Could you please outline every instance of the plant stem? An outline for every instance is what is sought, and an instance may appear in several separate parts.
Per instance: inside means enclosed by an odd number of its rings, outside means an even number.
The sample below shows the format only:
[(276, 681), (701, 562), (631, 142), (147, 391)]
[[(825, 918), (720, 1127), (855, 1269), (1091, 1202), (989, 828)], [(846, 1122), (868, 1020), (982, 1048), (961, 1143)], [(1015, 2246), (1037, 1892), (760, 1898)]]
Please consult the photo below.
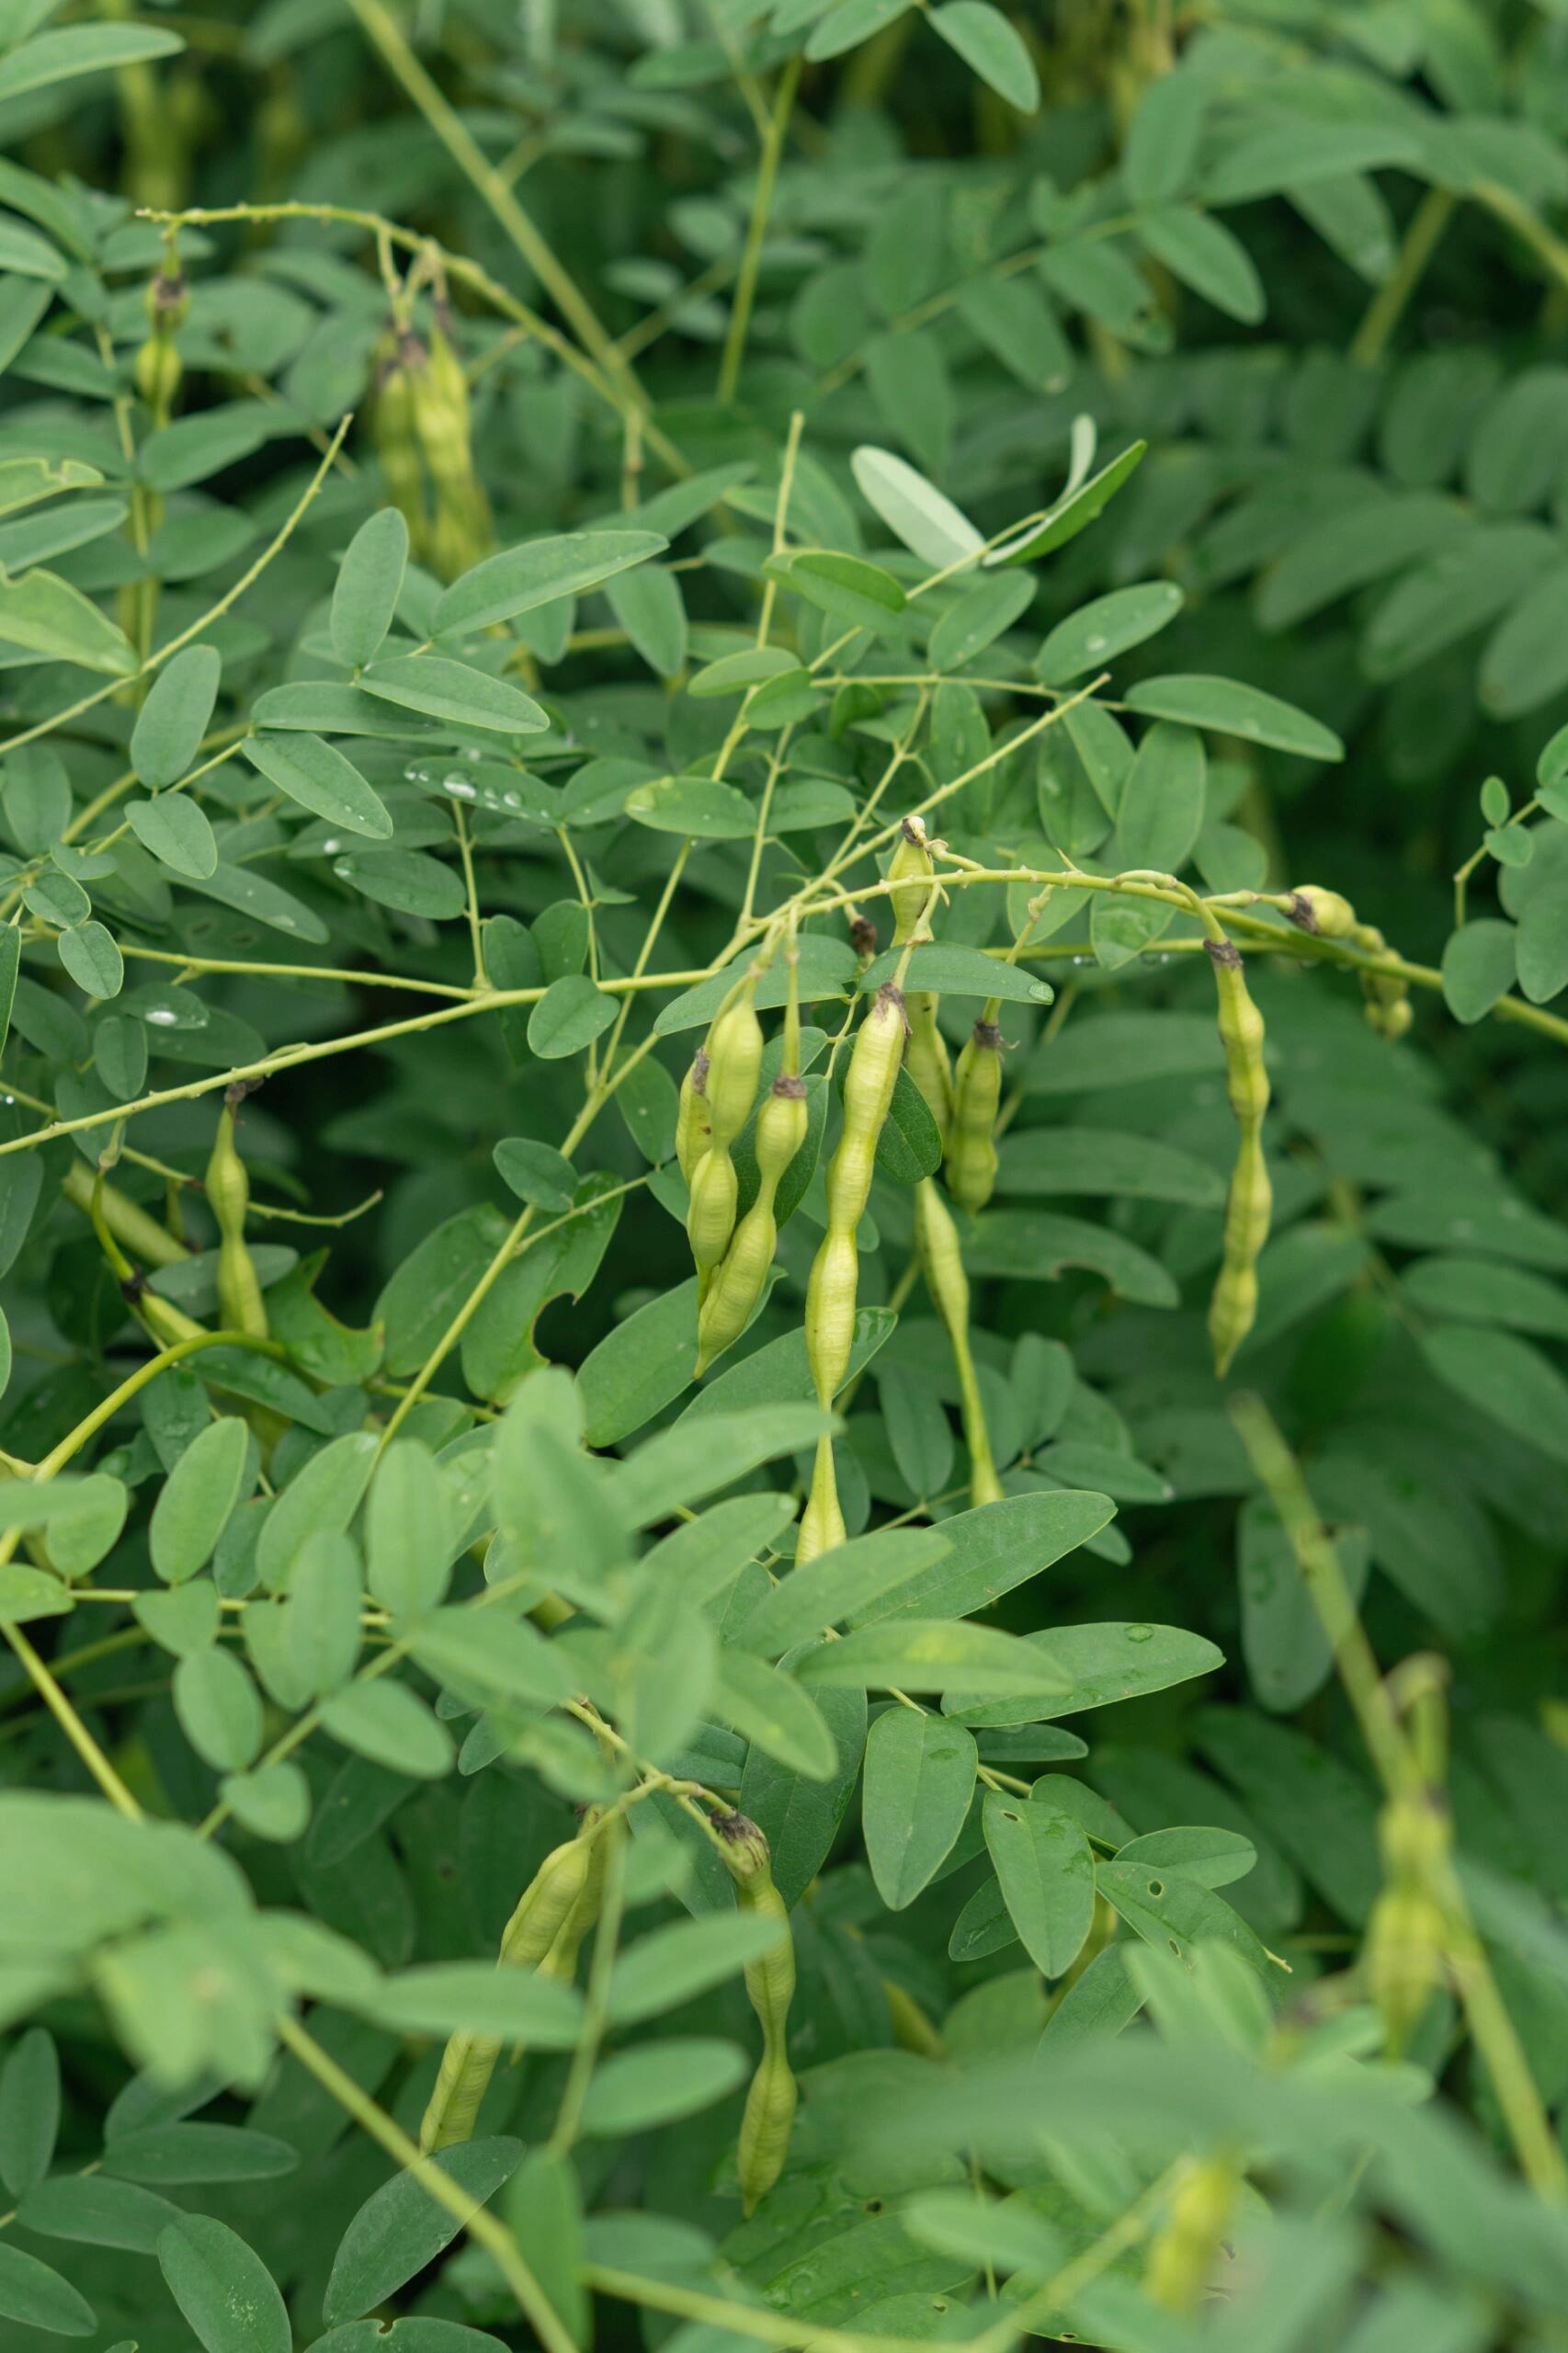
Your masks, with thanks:
[(722, 404), (734, 400), (756, 295), (761, 258), (780, 158), (801, 71), (802, 56), (798, 51), (786, 62), (780, 72), (761, 153), (756, 182), (740, 270), (733, 298), (716, 396)]
[(110, 1803), (123, 1817), (136, 1822), (142, 1818), (142, 1808), (82, 1720), (76, 1709), (19, 1626), (6, 1622), (4, 1631), (8, 1643), (68, 1739)]
[(1415, 291), (1456, 209), (1457, 199), (1449, 190), (1435, 187), (1428, 189), (1417, 206), (1406, 228), (1394, 268), (1375, 292), (1349, 347), (1349, 357), (1356, 364), (1369, 368), (1381, 361), (1391, 335)]

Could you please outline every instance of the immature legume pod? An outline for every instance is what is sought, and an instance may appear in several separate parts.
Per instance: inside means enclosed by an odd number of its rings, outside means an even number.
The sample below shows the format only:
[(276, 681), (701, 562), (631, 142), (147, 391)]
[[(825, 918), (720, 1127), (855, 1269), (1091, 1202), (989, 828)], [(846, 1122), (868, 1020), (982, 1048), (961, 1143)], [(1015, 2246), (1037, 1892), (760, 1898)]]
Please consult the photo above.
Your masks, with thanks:
[(988, 1204), (994, 1190), (998, 1162), (994, 1133), (1001, 1096), (1002, 1034), (989, 1006), (960, 1052), (954, 1077), (951, 1118), (949, 1130), (944, 1171), (949, 1190), (959, 1205), (975, 1214)]
[(1210, 1302), (1208, 1323), (1217, 1374), (1222, 1378), (1255, 1321), (1257, 1303), (1257, 1263), (1270, 1229), (1272, 1192), (1262, 1144), (1262, 1125), (1271, 1094), (1264, 1057), (1264, 1021), (1247, 990), (1241, 955), (1229, 940), (1206, 941), (1216, 979), (1220, 1035), (1226, 1060), (1228, 1095), (1240, 1136), (1227, 1199), (1222, 1262)]
[(1194, 2160), (1175, 2187), (1163, 2222), (1152, 2240), (1143, 2279), (1144, 2291), (1151, 2302), (1172, 2313), (1188, 2313), (1198, 2308), (1221, 2250), (1223, 2236), (1236, 2205), (1240, 2181), (1235, 2167), (1221, 2158)]
[(749, 2216), (780, 2176), (787, 2156), (798, 2091), (787, 2055), (787, 2022), (797, 1974), (787, 1907), (773, 1882), (767, 1840), (758, 1826), (742, 1814), (718, 1816), (714, 1823), (722, 1854), (735, 1881), (740, 1910), (777, 1921), (782, 1932), (779, 1940), (744, 1970), (745, 1987), (763, 2032), (763, 2053), (748, 2092), (737, 2149), (737, 2169), (744, 2211)]
[[(596, 1867), (595, 1839), (581, 1836), (554, 1848), (545, 1859), (516, 1908), (504, 1932), (497, 1966), (537, 1970), (545, 1962), (587, 1888)], [(502, 2048), (500, 2040), (460, 2031), (449, 2038), (421, 2126), (420, 2149), (426, 2154), (471, 2137), (477, 2113)]]
[(997, 1474), (969, 1337), (969, 1289), (956, 1225), (934, 1180), (928, 1177), (915, 1188), (915, 1245), (927, 1291), (948, 1332), (960, 1383), (960, 1417), (971, 1461), (971, 1501), (975, 1506), (1002, 1498), (1004, 1491)]
[[(869, 1194), (877, 1142), (890, 1108), (904, 1046), (905, 1020), (902, 993), (891, 982), (881, 988), (857, 1035), (845, 1081), (843, 1130), (826, 1179), (828, 1226), (809, 1276), (805, 1320), (807, 1358), (818, 1401), (826, 1410), (846, 1376), (854, 1336), (858, 1287), (857, 1231)], [(838, 1504), (831, 1439), (819, 1440), (812, 1488), (799, 1530), (797, 1558), (807, 1559), (844, 1540), (844, 1524)]]
[(219, 1230), (217, 1284), (220, 1313), (224, 1325), (257, 1338), (268, 1337), (269, 1326), (260, 1284), (245, 1238), (245, 1219), (249, 1197), (248, 1177), (235, 1141), (233, 1100), (232, 1096), (220, 1116), (216, 1139), (205, 1175), (205, 1193)]
[(755, 1201), (737, 1225), (699, 1315), (699, 1375), (744, 1333), (766, 1285), (777, 1245), (776, 1198), (779, 1182), (804, 1140), (807, 1122), (806, 1089), (799, 1075), (785, 1073), (775, 1080), (759, 1113), (755, 1135), (759, 1187)]

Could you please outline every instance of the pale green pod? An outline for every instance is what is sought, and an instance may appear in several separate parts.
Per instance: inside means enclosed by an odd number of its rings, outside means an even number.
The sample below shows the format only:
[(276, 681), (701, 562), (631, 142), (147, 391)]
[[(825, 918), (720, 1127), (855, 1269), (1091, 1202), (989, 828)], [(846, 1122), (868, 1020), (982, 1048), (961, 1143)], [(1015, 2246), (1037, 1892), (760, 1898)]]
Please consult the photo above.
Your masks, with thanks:
[(994, 1189), (998, 1162), (994, 1135), (1000, 1102), (1002, 1073), (1000, 1029), (994, 1021), (983, 1018), (977, 1022), (960, 1054), (954, 1076), (952, 1111), (949, 1131), (944, 1171), (949, 1190), (960, 1206), (975, 1214), (988, 1204)]
[(676, 1140), (676, 1160), (689, 1189), (699, 1163), (711, 1145), (711, 1123), (705, 1096), (710, 1060), (705, 1050), (699, 1048), (682, 1083), (679, 1097)]
[(805, 1317), (806, 1353), (819, 1404), (827, 1408), (847, 1375), (855, 1331), (858, 1288), (858, 1255), (854, 1233), (831, 1229), (819, 1247), (808, 1280)]
[(846, 1541), (846, 1529), (838, 1500), (832, 1439), (825, 1435), (818, 1440), (812, 1483), (798, 1529), (796, 1561), (801, 1564)]
[(733, 1228), (737, 1188), (736, 1174), (728, 1148), (715, 1143), (699, 1163), (693, 1181), (687, 1226), (693, 1258), (699, 1274), (708, 1275), (722, 1259)]
[[(547, 1855), (509, 1920), (502, 1942), (497, 1966), (537, 1969), (544, 1962), (587, 1883), (593, 1866), (593, 1842), (581, 1837), (562, 1844)], [(499, 2040), (460, 2031), (449, 2039), (421, 2125), (420, 2147), (426, 2154), (471, 2137), (475, 2119), (502, 2048)]]
[(710, 1039), (706, 1092), (714, 1148), (732, 1146), (747, 1122), (756, 1094), (766, 1040), (748, 994), (718, 1017)]
[(1262, 1129), (1270, 1092), (1264, 1054), (1264, 1021), (1247, 991), (1241, 954), (1230, 941), (1221, 939), (1205, 943), (1215, 972), (1221, 1039), (1226, 1060), (1228, 1097), (1238, 1126), (1238, 1149), (1227, 1198), (1222, 1263), (1210, 1303), (1209, 1328), (1217, 1375), (1222, 1378), (1255, 1322), (1257, 1303), (1257, 1262), (1269, 1233), (1273, 1194), (1262, 1146)]

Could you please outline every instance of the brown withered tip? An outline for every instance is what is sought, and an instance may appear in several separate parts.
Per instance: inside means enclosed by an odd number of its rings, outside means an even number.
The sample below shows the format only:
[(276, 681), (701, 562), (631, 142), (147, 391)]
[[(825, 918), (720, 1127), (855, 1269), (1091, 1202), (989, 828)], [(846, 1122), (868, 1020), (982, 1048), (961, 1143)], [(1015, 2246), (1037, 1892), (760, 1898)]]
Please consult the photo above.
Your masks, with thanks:
[(928, 838), (923, 821), (916, 813), (901, 818), (900, 826), (903, 839), (913, 847), (920, 847), (927, 845)]
[(405, 368), (424, 368), (426, 363), (427, 354), (424, 344), (413, 328), (402, 328), (397, 333), (397, 364)]
[(1289, 919), (1304, 931), (1315, 935), (1320, 930), (1316, 915), (1310, 901), (1302, 892), (1291, 892), (1285, 910)]
[(973, 1041), (983, 1050), (1000, 1051), (1004, 1045), (1003, 1034), (999, 1024), (978, 1019), (973, 1028)]
[(171, 273), (160, 271), (153, 280), (153, 291), (154, 306), (161, 310), (171, 310), (176, 308), (187, 300), (188, 290), (187, 280), (182, 271)]
[(805, 1100), (807, 1092), (804, 1079), (797, 1074), (780, 1074), (772, 1083), (771, 1092), (774, 1097), (789, 1100)]
[(134, 1306), (138, 1303), (146, 1289), (147, 1278), (144, 1270), (135, 1267), (130, 1276), (120, 1280), (119, 1288), (127, 1303)]
[(737, 1810), (727, 1812), (716, 1812), (710, 1816), (710, 1825), (722, 1838), (732, 1843), (758, 1835), (758, 1824)]
[(690, 1081), (693, 1093), (699, 1096), (705, 1095), (708, 1076), (710, 1065), (710, 1056), (699, 1047), (695, 1053), (690, 1074)]
[(1242, 953), (1229, 939), (1218, 941), (1205, 941), (1205, 949), (1215, 967), (1225, 969), (1240, 969), (1243, 963)]
[(849, 929), (850, 943), (858, 955), (869, 957), (875, 953), (878, 946), (878, 934), (874, 921), (863, 915), (858, 915), (850, 919)]
[(235, 1112), (249, 1096), (258, 1091), (266, 1083), (264, 1078), (258, 1076), (248, 1079), (233, 1081), (224, 1090), (224, 1105), (232, 1114)]
[(906, 1033), (910, 1029), (903, 994), (894, 982), (889, 981), (882, 983), (878, 989), (875, 1003), (876, 1008), (885, 1005), (896, 1010)]

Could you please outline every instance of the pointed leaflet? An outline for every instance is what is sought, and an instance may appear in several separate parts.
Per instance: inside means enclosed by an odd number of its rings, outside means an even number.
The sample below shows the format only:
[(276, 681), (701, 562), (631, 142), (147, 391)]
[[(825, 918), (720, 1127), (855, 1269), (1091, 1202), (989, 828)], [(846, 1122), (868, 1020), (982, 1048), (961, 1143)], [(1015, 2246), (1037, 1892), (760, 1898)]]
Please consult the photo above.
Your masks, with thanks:
[(0, 2180), (15, 2199), (24, 2196), (47, 2176), (54, 2149), (61, 2114), (60, 2068), (54, 2041), (46, 2029), (34, 2026), (18, 2038), (0, 2071)]
[[(462, 2226), (460, 2218), (434, 2200), (415, 2174), (402, 2171), (376, 2190), (349, 2222), (335, 2256), (323, 2303), (323, 2318), (331, 2325), (371, 2312), (447, 2248)], [(524, 2155), (523, 2143), (511, 2138), (494, 2137), (472, 2141), (439, 2152), (432, 2161), (448, 2178), (481, 2205), (486, 2202), (515, 2170)]]
[(948, 1858), (968, 1817), (978, 1766), (977, 1745), (967, 1729), (948, 1720), (894, 1705), (875, 1721), (867, 1745), (862, 1802), (862, 1820), (869, 1860), (878, 1892), (891, 1910), (902, 1910), (915, 1899)]
[[(6, 2241), (0, 2241), (0, 2316), (55, 2335), (77, 2337), (92, 2336), (98, 2325), (92, 2309), (69, 2281), (50, 2266)], [(289, 2353), (286, 2339), (281, 2348), (266, 2347), (266, 2353)]]
[(874, 446), (863, 445), (853, 452), (852, 469), (862, 495), (899, 540), (935, 569), (944, 570), (983, 551), (983, 537), (960, 510), (901, 457)]
[(169, 2225), (157, 2239), (157, 2259), (175, 2301), (206, 2353), (291, 2353), (292, 2335), (282, 2296), (266, 2266), (239, 2234), (214, 2218), (195, 2213)]
[(139, 712), (131, 738), (131, 762), (140, 781), (154, 792), (177, 781), (191, 767), (211, 718), (221, 675), (221, 656), (211, 645), (195, 644), (181, 650), (157, 676)]
[(346, 665), (358, 669), (373, 659), (392, 622), (403, 580), (409, 544), (408, 527), (400, 510), (391, 506), (371, 516), (358, 529), (343, 558), (332, 601), (330, 625), (334, 651)]
[(241, 747), (247, 759), (280, 791), (313, 813), (360, 836), (384, 840), (393, 832), (393, 822), (383, 802), (345, 756), (317, 734), (292, 732), (286, 735), (261, 735), (246, 739)]
[(1085, 1831), (1067, 1813), (1030, 1803), (1006, 1791), (988, 1790), (983, 1802), (984, 1835), (1009, 1915), (1028, 1952), (1046, 1976), (1062, 1976), (1081, 1949), (1094, 1918), (1095, 1869)]
[(485, 629), (571, 594), (581, 593), (664, 551), (669, 542), (657, 531), (606, 529), (541, 539), (494, 554), (465, 573), (444, 592), (436, 607), (433, 633), (438, 636)]
[(180, 1458), (158, 1495), (149, 1528), (150, 1552), (156, 1573), (169, 1585), (177, 1585), (197, 1574), (209, 1558), (239, 1498), (247, 1457), (249, 1434), (244, 1422), (231, 1415), (211, 1423)]

